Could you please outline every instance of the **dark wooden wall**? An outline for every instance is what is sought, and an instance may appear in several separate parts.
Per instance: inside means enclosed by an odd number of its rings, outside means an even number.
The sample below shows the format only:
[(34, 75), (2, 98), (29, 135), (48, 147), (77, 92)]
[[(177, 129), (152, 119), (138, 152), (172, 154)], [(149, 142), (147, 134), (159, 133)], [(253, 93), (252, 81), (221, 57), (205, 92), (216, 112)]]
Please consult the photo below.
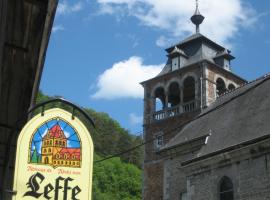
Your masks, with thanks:
[(27, 120), (27, 111), (34, 102), (38, 89), (45, 58), (47, 47), (58, 0), (1, 0), (0, 3), (0, 192), (0, 199), (10, 199), (10, 195), (5, 192), (6, 189), (12, 189), (14, 168), (16, 146), (16, 142), (19, 131)]

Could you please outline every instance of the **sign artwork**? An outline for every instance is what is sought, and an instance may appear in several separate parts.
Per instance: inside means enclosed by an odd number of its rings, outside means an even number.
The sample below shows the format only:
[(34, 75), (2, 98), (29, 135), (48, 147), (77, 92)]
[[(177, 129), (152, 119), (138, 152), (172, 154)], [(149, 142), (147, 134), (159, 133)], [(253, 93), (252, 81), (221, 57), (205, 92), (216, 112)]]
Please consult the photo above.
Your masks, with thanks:
[(18, 139), (16, 160), (16, 164), (14, 184), (14, 189), (17, 193), (12, 200), (54, 199), (55, 200), (91, 200), (92, 177), (93, 155), (93, 144), (89, 132), (79, 119), (72, 119), (71, 114), (61, 109), (56, 108), (44, 112), (44, 116), (38, 115), (29, 121), (22, 130)]

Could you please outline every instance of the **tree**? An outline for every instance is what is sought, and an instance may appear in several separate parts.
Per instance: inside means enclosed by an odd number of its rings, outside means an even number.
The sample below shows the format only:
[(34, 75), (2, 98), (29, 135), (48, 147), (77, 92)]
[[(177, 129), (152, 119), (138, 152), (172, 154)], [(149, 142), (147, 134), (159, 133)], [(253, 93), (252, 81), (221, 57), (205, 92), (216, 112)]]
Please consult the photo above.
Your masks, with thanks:
[(31, 162), (34, 163), (39, 163), (40, 161), (40, 159), (36, 150), (36, 148), (35, 148), (32, 154), (31, 158)]

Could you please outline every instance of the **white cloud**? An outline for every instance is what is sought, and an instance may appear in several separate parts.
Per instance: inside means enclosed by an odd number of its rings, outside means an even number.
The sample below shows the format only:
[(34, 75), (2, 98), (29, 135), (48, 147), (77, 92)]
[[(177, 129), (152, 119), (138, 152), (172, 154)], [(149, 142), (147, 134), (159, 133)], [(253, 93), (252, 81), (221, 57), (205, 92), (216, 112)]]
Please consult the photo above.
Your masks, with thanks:
[(129, 118), (129, 120), (132, 126), (133, 125), (142, 124), (143, 120), (143, 116), (137, 116), (136, 114), (132, 113), (130, 113)]
[(168, 45), (172, 45), (173, 41), (173, 39), (165, 37), (166, 36), (160, 36), (156, 41), (156, 45), (160, 47), (167, 47)]
[(64, 26), (61, 24), (59, 25), (54, 25), (52, 29), (52, 32), (55, 33), (56, 32), (65, 30)]
[(41, 135), (43, 139), (44, 135), (45, 136), (48, 131), (47, 127)]
[(83, 9), (83, 5), (82, 2), (78, 2), (72, 5), (67, 2), (68, 1), (64, 1), (60, 3), (59, 2), (57, 9), (57, 15), (66, 15), (68, 14), (77, 12)]
[(143, 98), (143, 87), (139, 83), (148, 79), (152, 78), (158, 74), (161, 70), (164, 64), (156, 65), (144, 65), (142, 58), (134, 56), (129, 58), (128, 60), (121, 61), (116, 63), (110, 68), (105, 71), (99, 76), (97, 84), (98, 89), (96, 93), (92, 95), (92, 98), (101, 99), (107, 99), (128, 98)]
[[(106, 14), (114, 14), (123, 16), (123, 13), (128, 16), (137, 17), (143, 25), (158, 28), (167, 31), (169, 37), (175, 40), (187, 35), (195, 32), (195, 27), (190, 21), (190, 16), (194, 13), (195, 7), (195, 1), (191, 0), (124, 0), (97, 0), (100, 5), (101, 9), (107, 10)], [(229, 40), (235, 36), (241, 27), (247, 27), (256, 22), (255, 12), (252, 7), (244, 3), (244, 0), (200, 0), (200, 11), (206, 18), (201, 28), (201, 32), (214, 40), (223, 44), (229, 43)], [(159, 38), (156, 45), (164, 46), (166, 42), (164, 38)]]

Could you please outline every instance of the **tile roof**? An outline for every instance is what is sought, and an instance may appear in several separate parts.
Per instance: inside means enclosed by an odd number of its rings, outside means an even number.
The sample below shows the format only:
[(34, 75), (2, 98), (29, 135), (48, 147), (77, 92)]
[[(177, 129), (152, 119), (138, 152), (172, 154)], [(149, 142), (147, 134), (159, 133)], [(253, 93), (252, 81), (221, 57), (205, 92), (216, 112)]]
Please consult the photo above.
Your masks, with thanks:
[(63, 131), (59, 125), (57, 124), (55, 125), (50, 129), (49, 130), (45, 137), (48, 136), (46, 137), (53, 138), (66, 138), (66, 137)]

